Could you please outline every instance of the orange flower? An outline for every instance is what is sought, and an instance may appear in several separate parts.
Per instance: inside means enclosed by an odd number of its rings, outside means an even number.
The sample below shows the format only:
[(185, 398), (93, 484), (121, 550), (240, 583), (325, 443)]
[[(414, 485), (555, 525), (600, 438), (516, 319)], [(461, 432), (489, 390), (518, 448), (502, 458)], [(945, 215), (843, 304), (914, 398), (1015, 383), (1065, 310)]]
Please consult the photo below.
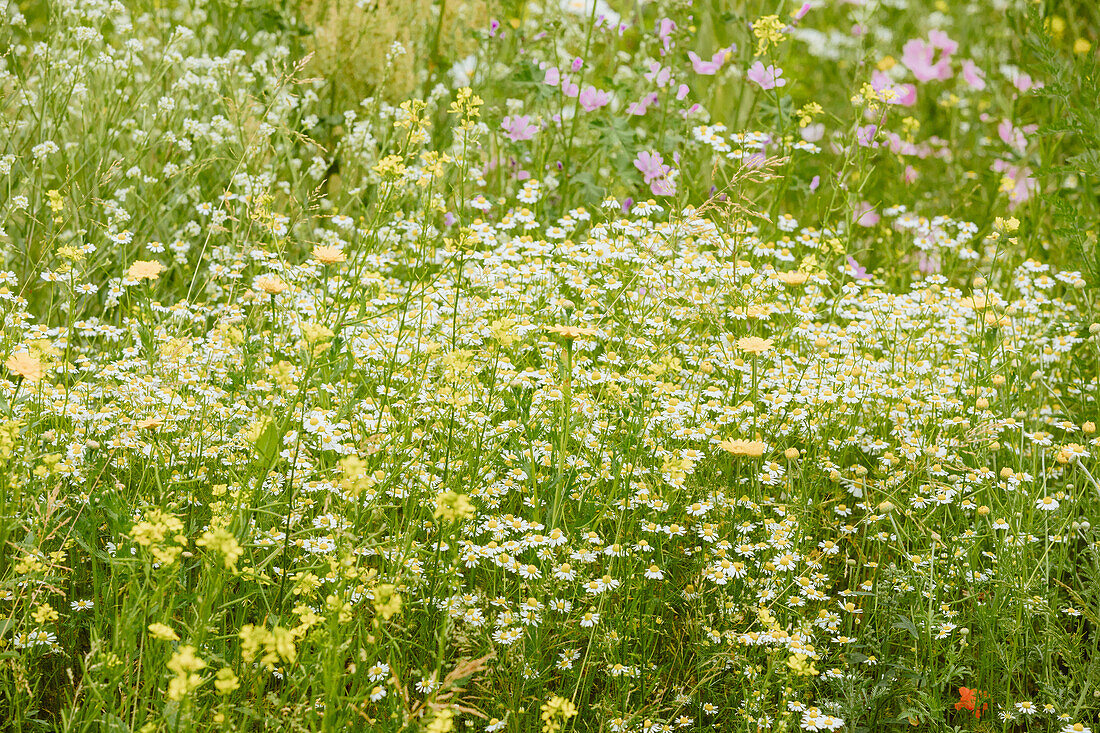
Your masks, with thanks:
[(982, 703), (980, 709), (978, 706), (978, 694), (984, 695), (989, 694), (986, 692), (960, 686), (959, 691), (960, 700), (954, 706), (957, 711), (963, 709), (974, 712), (975, 718), (980, 719), (981, 714), (988, 709), (988, 703)]

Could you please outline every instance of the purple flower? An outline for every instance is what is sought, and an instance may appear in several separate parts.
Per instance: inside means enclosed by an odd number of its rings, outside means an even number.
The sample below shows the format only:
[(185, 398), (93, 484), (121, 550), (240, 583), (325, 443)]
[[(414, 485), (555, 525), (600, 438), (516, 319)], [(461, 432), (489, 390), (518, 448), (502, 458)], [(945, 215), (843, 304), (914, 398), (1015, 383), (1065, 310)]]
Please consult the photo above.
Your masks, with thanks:
[(769, 90), (778, 87), (782, 87), (786, 85), (787, 81), (781, 78), (783, 73), (782, 69), (772, 65), (764, 66), (761, 61), (757, 61), (750, 68), (747, 73), (747, 78), (757, 84), (764, 90)]
[(918, 256), (918, 268), (921, 273), (925, 275), (933, 274), (939, 272), (941, 268), (939, 257), (937, 253), (930, 254), (922, 251)]
[(732, 47), (719, 49), (715, 52), (710, 61), (704, 61), (698, 55), (693, 52), (689, 52), (688, 55), (695, 72), (702, 75), (714, 75), (724, 64), (727, 54), (732, 53), (736, 46), (730, 46)]
[(594, 86), (588, 85), (579, 93), (579, 103), (585, 110), (590, 112), (605, 106), (611, 102), (611, 93), (601, 90), (597, 90)]
[(872, 147), (874, 144), (874, 138), (878, 128), (873, 124), (857, 127), (856, 134), (858, 144), (862, 147)]
[(531, 117), (527, 115), (513, 117), (509, 116), (504, 117), (502, 123), (502, 127), (512, 141), (522, 141), (532, 139), (535, 134), (538, 130), (538, 126), (531, 123)]

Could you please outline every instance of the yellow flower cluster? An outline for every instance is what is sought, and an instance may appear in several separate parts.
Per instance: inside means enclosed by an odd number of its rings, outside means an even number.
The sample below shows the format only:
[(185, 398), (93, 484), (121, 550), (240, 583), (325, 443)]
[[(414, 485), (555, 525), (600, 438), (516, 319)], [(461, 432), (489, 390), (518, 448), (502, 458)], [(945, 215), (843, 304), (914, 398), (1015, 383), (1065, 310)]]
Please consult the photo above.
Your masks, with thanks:
[(185, 645), (178, 648), (169, 661), (167, 667), (176, 674), (169, 683), (167, 694), (169, 699), (178, 701), (202, 685), (203, 679), (197, 672), (207, 666), (205, 662), (196, 655), (196, 647)]
[(218, 527), (206, 531), (196, 542), (196, 546), (206, 547), (222, 556), (226, 568), (230, 570), (236, 570), (237, 561), (243, 553), (243, 549), (233, 534), (223, 527)]
[(436, 499), (435, 510), (433, 515), (435, 519), (441, 519), (445, 522), (461, 521), (474, 515), (475, 509), (466, 495), (457, 493), (451, 490), (439, 494)]
[[(149, 550), (157, 563), (167, 566), (175, 562), (187, 542), (187, 538), (182, 533), (184, 524), (176, 517), (157, 508), (149, 511), (147, 518), (135, 523), (130, 532), (130, 536), (135, 543)], [(168, 540), (175, 541), (175, 545), (168, 544)]]
[(280, 662), (291, 664), (297, 660), (294, 631), (275, 625), (270, 631), (267, 627), (248, 624), (241, 628), (238, 636), (241, 640), (241, 650), (244, 661), (251, 663), (260, 654), (259, 664), (266, 669), (271, 670)]
[(787, 26), (777, 15), (767, 15), (759, 18), (752, 24), (753, 34), (758, 40), (755, 56), (760, 56), (767, 52), (771, 45), (781, 43), (784, 39), (783, 29)]
[(560, 730), (568, 720), (577, 714), (577, 710), (571, 701), (559, 696), (553, 696), (541, 706), (541, 718), (543, 722), (543, 733), (555, 733)]

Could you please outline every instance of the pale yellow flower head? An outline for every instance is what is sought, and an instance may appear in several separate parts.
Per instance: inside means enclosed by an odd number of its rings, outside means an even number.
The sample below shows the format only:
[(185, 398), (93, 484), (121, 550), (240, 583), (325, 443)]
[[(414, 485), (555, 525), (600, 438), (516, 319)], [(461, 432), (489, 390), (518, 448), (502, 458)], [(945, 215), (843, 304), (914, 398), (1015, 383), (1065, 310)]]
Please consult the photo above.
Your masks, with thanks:
[(20, 376), (31, 383), (35, 383), (41, 380), (45, 373), (45, 369), (43, 364), (39, 358), (25, 351), (11, 355), (5, 362), (5, 367), (11, 372)]
[(165, 268), (161, 263), (154, 261), (147, 261), (139, 260), (132, 263), (127, 272), (126, 279), (131, 281), (156, 280)]
[(262, 275), (255, 280), (255, 286), (262, 291), (270, 295), (276, 295), (286, 290), (288, 285), (276, 275)]
[(312, 251), (312, 256), (319, 262), (324, 265), (336, 264), (346, 261), (347, 257), (342, 251), (335, 247), (323, 245), (316, 245)]
[(752, 354), (761, 354), (771, 350), (773, 344), (773, 340), (752, 336), (739, 338), (736, 344), (738, 349), (744, 352)]
[(148, 626), (149, 633), (156, 639), (167, 641), (178, 641), (180, 638), (176, 632), (170, 627), (162, 623), (153, 623)]
[(766, 449), (766, 444), (760, 441), (750, 441), (739, 439), (731, 439), (719, 442), (719, 447), (734, 455), (753, 457), (761, 457), (764, 453)]

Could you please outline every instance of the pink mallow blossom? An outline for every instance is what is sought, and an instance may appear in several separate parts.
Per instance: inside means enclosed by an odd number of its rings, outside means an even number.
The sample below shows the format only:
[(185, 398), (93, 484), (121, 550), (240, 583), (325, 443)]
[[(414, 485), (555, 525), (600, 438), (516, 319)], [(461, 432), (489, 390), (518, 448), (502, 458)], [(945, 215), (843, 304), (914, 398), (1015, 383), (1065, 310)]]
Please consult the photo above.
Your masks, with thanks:
[(662, 43), (662, 55), (669, 50), (672, 43), (671, 37), (673, 32), (677, 27), (677, 23), (666, 17), (660, 21), (657, 34)]
[(861, 200), (856, 206), (852, 218), (853, 222), (863, 227), (872, 227), (880, 221), (881, 217), (870, 203)]
[(729, 46), (731, 47), (718, 49), (713, 55), (709, 61), (702, 60), (695, 52), (688, 52), (688, 56), (692, 63), (693, 69), (697, 74), (706, 75), (714, 75), (721, 69), (725, 62), (727, 55), (731, 53), (735, 50), (736, 46)]
[(608, 91), (599, 90), (589, 84), (580, 92), (578, 100), (581, 106), (587, 111), (591, 112), (609, 104), (611, 100), (611, 95)]
[(849, 256), (846, 258), (847, 266), (844, 270), (854, 278), (860, 280), (868, 280), (872, 277), (863, 266), (852, 257)]
[(1026, 166), (1016, 166), (1004, 160), (999, 159), (994, 161), (992, 167), (994, 171), (1002, 174), (1000, 190), (1008, 196), (1010, 210), (1029, 200), (1038, 189), (1038, 180), (1032, 176), (1032, 170)]
[(667, 85), (671, 77), (671, 69), (668, 67), (664, 67), (658, 62), (655, 61), (650, 63), (649, 70), (644, 76), (646, 80), (661, 88)]
[[(941, 31), (931, 31), (927, 42), (919, 39), (912, 39), (903, 46), (902, 62), (913, 74), (916, 79), (923, 83), (933, 80), (945, 81), (951, 77), (951, 56), (957, 49), (957, 44)], [(939, 59), (935, 59), (937, 50), (941, 51)]]
[(502, 129), (507, 133), (509, 138), (513, 141), (522, 141), (532, 139), (538, 130), (538, 126), (531, 122), (531, 116), (527, 115), (513, 117), (507, 115), (502, 121)]
[(658, 196), (667, 196), (675, 193), (675, 183), (669, 178), (672, 168), (664, 163), (662, 157), (659, 153), (647, 151), (640, 151), (634, 162), (634, 166), (643, 174), (644, 182), (649, 185), (652, 193)]
[(979, 91), (986, 89), (985, 72), (979, 68), (973, 60), (968, 59), (963, 62), (962, 69), (962, 77), (964, 81), (971, 89)]
[(649, 107), (658, 102), (659, 96), (657, 92), (652, 92), (643, 96), (638, 102), (634, 102), (628, 105), (627, 112), (629, 115), (640, 116), (645, 115)]
[(886, 90), (893, 92), (893, 98), (888, 102), (891, 104), (905, 106), (912, 106), (916, 101), (917, 94), (915, 85), (909, 84), (897, 84), (892, 81), (888, 75), (881, 71), (875, 70), (872, 75), (872, 87), (877, 93)]
[(757, 84), (764, 90), (769, 90), (778, 87), (784, 87), (788, 81), (782, 78), (783, 72), (781, 68), (770, 65), (766, 67), (760, 61), (756, 61), (749, 69), (747, 73), (747, 78)]

